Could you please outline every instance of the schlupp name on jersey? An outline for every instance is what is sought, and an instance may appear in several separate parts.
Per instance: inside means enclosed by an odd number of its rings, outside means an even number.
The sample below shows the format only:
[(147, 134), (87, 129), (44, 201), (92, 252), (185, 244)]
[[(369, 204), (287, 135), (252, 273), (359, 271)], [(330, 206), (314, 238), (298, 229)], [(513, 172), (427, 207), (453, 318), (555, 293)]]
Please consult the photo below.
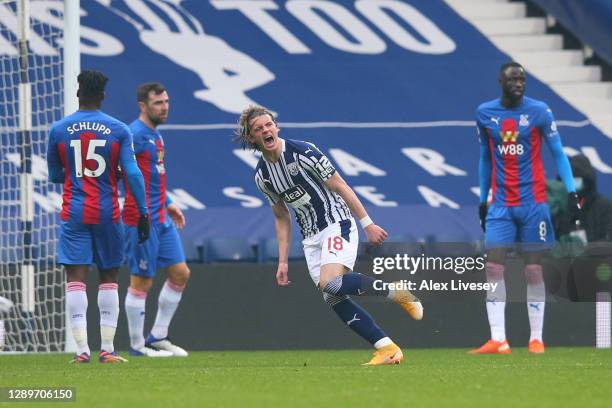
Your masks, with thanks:
[(66, 128), (67, 132), (71, 135), (77, 132), (83, 131), (87, 130), (101, 133), (104, 135), (109, 135), (112, 130), (102, 123), (96, 122), (82, 121), (84, 122), (77, 122), (72, 124)]

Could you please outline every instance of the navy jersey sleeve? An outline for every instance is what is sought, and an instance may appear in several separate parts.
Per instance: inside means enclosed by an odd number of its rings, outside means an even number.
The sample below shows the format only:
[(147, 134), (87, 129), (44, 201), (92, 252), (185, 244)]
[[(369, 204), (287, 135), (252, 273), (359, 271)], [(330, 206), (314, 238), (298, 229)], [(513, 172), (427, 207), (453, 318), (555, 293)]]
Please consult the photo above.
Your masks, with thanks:
[(305, 170), (316, 177), (323, 182), (327, 180), (337, 171), (328, 158), (313, 144), (308, 142), (303, 142), (298, 145), (299, 149), (298, 154), (299, 163)]
[(138, 166), (134, 155), (132, 134), (129, 128), (125, 125), (121, 128), (124, 130), (121, 136), (120, 161), (122, 168), (126, 175), (129, 188), (135, 199), (139, 209), (140, 214), (147, 214), (148, 210), (146, 206), (146, 199), (144, 182), (144, 178)]
[(54, 183), (60, 183), (64, 182), (64, 171), (59, 154), (57, 147), (54, 128), (52, 128), (49, 133), (47, 149), (48, 180)]

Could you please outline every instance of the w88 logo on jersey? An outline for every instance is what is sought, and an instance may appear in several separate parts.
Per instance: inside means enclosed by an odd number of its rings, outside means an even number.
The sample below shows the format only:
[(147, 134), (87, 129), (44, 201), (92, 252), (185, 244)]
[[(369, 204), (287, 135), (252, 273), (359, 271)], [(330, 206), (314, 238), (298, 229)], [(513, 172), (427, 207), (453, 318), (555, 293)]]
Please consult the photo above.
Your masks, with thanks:
[(525, 150), (523, 145), (519, 143), (515, 144), (511, 144), (499, 145), (497, 146), (500, 153), (500, 154), (505, 155), (511, 155), (511, 156), (524, 154), (524, 150)]

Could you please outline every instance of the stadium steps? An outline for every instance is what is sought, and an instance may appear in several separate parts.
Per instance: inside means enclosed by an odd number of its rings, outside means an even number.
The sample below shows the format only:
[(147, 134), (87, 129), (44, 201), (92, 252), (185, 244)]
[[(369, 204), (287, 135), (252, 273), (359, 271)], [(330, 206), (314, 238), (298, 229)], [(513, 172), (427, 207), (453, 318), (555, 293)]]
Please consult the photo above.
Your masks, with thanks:
[(546, 23), (544, 19), (538, 18), (515, 18), (509, 19), (488, 18), (484, 19), (478, 19), (472, 23), (483, 33), (489, 36), (518, 35), (532, 35), (537, 34), (541, 35), (546, 33)]
[(488, 38), (497, 48), (525, 66), (529, 73), (548, 85), (569, 103), (588, 117), (591, 123), (600, 129), (603, 133), (612, 139), (612, 82), (601, 82), (602, 75), (600, 66), (584, 65), (584, 54), (582, 50), (563, 50), (563, 36), (556, 34), (546, 34), (547, 18), (526, 17), (527, 7), (524, 3), (505, 0), (445, 0), (447, 4)]

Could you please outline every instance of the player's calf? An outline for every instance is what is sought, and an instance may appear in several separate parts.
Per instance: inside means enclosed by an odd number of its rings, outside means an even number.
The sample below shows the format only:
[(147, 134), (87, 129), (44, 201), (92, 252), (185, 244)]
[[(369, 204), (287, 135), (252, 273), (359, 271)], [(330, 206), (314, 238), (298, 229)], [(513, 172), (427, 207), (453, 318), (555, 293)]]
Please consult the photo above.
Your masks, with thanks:
[(323, 297), (325, 301), (346, 325), (357, 334), (377, 349), (380, 349), (393, 343), (392, 341), (375, 322), (369, 313), (359, 305), (353, 301), (347, 296), (337, 296), (324, 293)]
[(331, 277), (326, 280), (322, 273), (320, 284), (323, 292), (328, 294), (340, 296), (351, 295), (361, 296), (365, 294), (379, 296), (389, 296), (389, 290), (385, 288), (381, 289), (377, 289), (375, 284), (376, 280), (368, 276), (354, 272), (350, 272), (348, 273)]
[(157, 339), (166, 339), (168, 336), (168, 328), (181, 300), (185, 286), (180, 286), (167, 279), (159, 294), (157, 313), (153, 327), (151, 330), (151, 335)]
[[(544, 348), (542, 340), (542, 336), (544, 320), (545, 302), (546, 297), (542, 266), (539, 264), (527, 264), (524, 271), (527, 282), (527, 307), (530, 326), (530, 342), (529, 344), (530, 352), (539, 353), (544, 352)], [(534, 345), (532, 348), (532, 342)]]
[(355, 272), (351, 272), (342, 275), (333, 277), (327, 281), (321, 280), (323, 292), (332, 295), (338, 296), (355, 295), (359, 296), (366, 295), (385, 296), (399, 305), (415, 320), (421, 320), (423, 316), (423, 308), (418, 298), (407, 290), (391, 289), (386, 288), (380, 289), (377, 288), (376, 280), (368, 276)]

